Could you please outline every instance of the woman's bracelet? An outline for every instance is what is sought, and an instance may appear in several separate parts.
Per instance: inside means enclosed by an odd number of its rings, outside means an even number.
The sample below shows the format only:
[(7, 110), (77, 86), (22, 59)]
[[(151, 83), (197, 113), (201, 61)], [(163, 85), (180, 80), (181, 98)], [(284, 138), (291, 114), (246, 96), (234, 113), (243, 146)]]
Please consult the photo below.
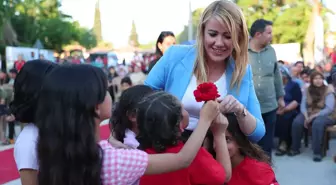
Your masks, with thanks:
[(240, 113), (234, 112), (234, 115), (238, 118), (243, 118), (247, 116), (247, 111), (244, 105), (242, 105), (242, 110), (238, 112)]

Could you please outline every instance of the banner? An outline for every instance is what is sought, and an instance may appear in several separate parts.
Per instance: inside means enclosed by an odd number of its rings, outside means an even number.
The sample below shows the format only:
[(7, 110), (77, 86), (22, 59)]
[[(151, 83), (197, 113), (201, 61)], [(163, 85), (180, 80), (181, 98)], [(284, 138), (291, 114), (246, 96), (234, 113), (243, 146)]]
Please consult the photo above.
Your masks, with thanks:
[(34, 60), (39, 58), (40, 55), (43, 55), (45, 60), (52, 61), (50, 62), (55, 62), (54, 52), (50, 50), (40, 49), (33, 48), (19, 47), (15, 47), (7, 46), (6, 49), (6, 62), (7, 68), (8, 70), (12, 68), (13, 68), (14, 62), (19, 58), (17, 57), (22, 56), (22, 59), (26, 61)]

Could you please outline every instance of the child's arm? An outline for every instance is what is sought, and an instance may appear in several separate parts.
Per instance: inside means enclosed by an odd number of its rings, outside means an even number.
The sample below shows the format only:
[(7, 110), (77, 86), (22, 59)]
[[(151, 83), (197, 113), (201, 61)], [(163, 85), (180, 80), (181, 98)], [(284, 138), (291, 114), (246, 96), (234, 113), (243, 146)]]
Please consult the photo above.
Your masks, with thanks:
[(111, 134), (108, 140), (109, 143), (115, 148), (131, 149), (130, 148), (130, 147), (121, 142), (114, 138), (113, 134)]
[(23, 169), (19, 171), (20, 175), (20, 177), (22, 185), (37, 185), (38, 183), (38, 172), (37, 170), (29, 169)]
[(225, 131), (226, 132), (228, 124), (229, 124), (227, 119), (223, 114), (219, 114), (215, 121), (215, 123), (212, 127), (211, 129), (213, 133), (214, 137), (214, 143), (216, 155), (216, 160), (222, 165), (225, 170), (226, 176), (225, 182), (227, 182), (230, 180), (232, 173), (232, 169), (230, 157), (228, 150)]
[(217, 102), (213, 101), (208, 101), (203, 107), (200, 113), (200, 118), (196, 128), (184, 146), (179, 153), (175, 154), (171, 154), (167, 153), (165, 154), (161, 154), (149, 155), (148, 165), (146, 169), (145, 174), (157, 174), (170, 172), (179, 170), (188, 167), (194, 159), (200, 148), (206, 135), (208, 129), (213, 121), (219, 113), (219, 107)]

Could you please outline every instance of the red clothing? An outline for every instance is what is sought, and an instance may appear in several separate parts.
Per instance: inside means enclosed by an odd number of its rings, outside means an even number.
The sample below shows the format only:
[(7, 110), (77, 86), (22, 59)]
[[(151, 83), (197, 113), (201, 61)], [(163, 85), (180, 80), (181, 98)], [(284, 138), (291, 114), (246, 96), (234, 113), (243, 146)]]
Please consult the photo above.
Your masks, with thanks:
[(72, 63), (75, 64), (81, 64), (81, 63), (80, 59), (78, 59), (74, 58), (73, 60), (72, 58)]
[(336, 64), (336, 52), (332, 52), (334, 53), (331, 53), (331, 57), (333, 65), (334, 64)]
[[(178, 171), (157, 175), (147, 175), (143, 176), (140, 180), (140, 185), (202, 185), (224, 185), (226, 175), (223, 167), (202, 147), (197, 154), (194, 160), (191, 165), (187, 168)], [(178, 153), (182, 148), (184, 144), (178, 144), (178, 145), (167, 149), (165, 153)], [(156, 153), (153, 149), (144, 150), (149, 154), (154, 154)]]
[(247, 157), (245, 157), (245, 158), (239, 165), (232, 169), (232, 176), (228, 184), (229, 185), (279, 185), (279, 184), (276, 180), (274, 172), (270, 165), (266, 163), (257, 161), (257, 160)]
[(105, 57), (104, 56), (103, 61), (104, 66), (107, 66), (108, 64), (108, 59), (109, 58)]
[(15, 61), (14, 64), (14, 68), (18, 71), (20, 71), (24, 65), (25, 63), (25, 61), (23, 60), (19, 60), (21, 61)]

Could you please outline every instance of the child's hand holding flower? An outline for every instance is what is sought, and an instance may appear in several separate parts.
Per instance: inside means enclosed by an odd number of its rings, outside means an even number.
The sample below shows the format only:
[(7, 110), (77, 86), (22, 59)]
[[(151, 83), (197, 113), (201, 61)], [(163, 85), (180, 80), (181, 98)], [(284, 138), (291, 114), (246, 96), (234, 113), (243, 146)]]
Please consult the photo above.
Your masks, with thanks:
[(216, 100), (219, 96), (217, 88), (215, 84), (210, 82), (206, 82), (208, 83), (203, 83), (199, 85), (198, 86), (196, 90), (194, 91), (194, 95), (197, 102), (201, 102), (204, 101), (205, 103), (202, 108), (200, 114), (200, 119), (205, 119), (204, 121), (212, 123), (220, 113), (219, 108), (219, 104)]

